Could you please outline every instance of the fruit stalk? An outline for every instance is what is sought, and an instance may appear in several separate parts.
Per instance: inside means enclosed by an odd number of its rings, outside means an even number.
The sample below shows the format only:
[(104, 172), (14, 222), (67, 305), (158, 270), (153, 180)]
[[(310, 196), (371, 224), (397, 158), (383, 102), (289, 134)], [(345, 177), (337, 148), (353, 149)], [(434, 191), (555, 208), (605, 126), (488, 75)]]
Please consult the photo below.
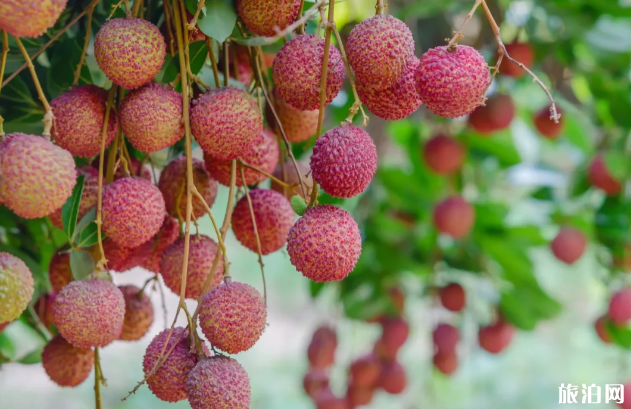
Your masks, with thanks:
[(278, 184), (279, 184), (285, 188), (289, 188), (293, 187), (293, 186), (286, 183), (272, 175), (267, 172), (266, 172), (255, 166), (249, 164), (245, 162), (241, 159), (239, 159), (239, 165), (253, 170), (265, 176), (274, 182)]
[(95, 396), (95, 409), (102, 409), (101, 389), (101, 385), (103, 378), (100, 364), (99, 349), (97, 346), (94, 350), (95, 372), (95, 382), (94, 386)]
[(213, 46), (213, 41), (214, 41), (211, 37), (207, 37), (207, 45), (209, 52), (209, 56), (212, 66), (213, 74), (215, 82), (216, 87), (218, 88), (221, 86), (218, 69), (216, 57)]
[(143, 2), (143, 0), (135, 0), (132, 9), (132, 15), (135, 17), (137, 17), (139, 13), (139, 11), (142, 6)]
[[(0, 30), (2, 33), (2, 53), (0, 59), (0, 83), (3, 81), (6, 64), (7, 57), (9, 50), (8, 36), (5, 30)], [(5, 135), (3, 128), (3, 124), (4, 120), (0, 114), (0, 138)], [(2, 84), (0, 84), (0, 91), (1, 93)]]
[[(322, 125), (324, 114), (324, 110), (326, 99), (326, 91), (328, 67), (329, 53), (331, 42), (331, 37), (334, 20), (334, 10), (335, 0), (329, 0), (328, 20), (323, 19), (322, 24), (326, 24), (325, 40), (324, 51), (322, 63), (322, 67), (320, 81), (320, 99), (318, 123), (316, 134), (316, 138), (320, 136), (322, 129)], [(323, 4), (321, 7), (321, 11), (323, 14)]]
[(85, 62), (85, 58), (89, 44), (90, 40), (92, 22), (92, 18), (95, 5), (93, 5), (88, 7), (87, 12), (88, 17), (86, 25), (86, 35), (85, 33), (83, 48), (81, 54), (80, 60), (75, 71), (73, 81), (73, 86), (77, 85), (79, 81), (82, 68)]
[[(384, 9), (384, 5), (383, 0), (377, 0), (376, 7), (375, 5), (376, 15), (378, 15), (383, 14)], [(341, 42), (340, 43), (341, 45)]]
[(199, 0), (197, 7), (197, 9), (190, 23), (188, 23), (188, 30), (192, 30), (191, 31), (196, 29), (197, 21), (199, 17), (199, 15), (202, 9), (205, 5), (205, 0)]

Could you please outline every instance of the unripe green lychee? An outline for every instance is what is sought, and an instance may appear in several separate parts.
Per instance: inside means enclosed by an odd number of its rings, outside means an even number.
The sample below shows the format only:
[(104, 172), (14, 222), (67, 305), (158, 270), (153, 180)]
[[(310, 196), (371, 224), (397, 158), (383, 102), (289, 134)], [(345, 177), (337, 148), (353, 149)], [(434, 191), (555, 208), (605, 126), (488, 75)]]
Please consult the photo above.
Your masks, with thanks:
[(77, 174), (73, 157), (69, 152), (38, 136), (15, 133), (7, 136), (0, 149), (0, 193), (6, 206), (19, 216), (30, 219), (46, 216), (63, 206), (66, 201), (71, 195), (76, 182)]
[(307, 278), (317, 282), (341, 281), (354, 269), (361, 252), (361, 238), (358, 226), (349, 213), (342, 209), (332, 205), (320, 205), (311, 208), (295, 223), (288, 234), (287, 249), (292, 265)]
[(490, 75), (488, 66), (482, 55), (472, 47), (460, 45), (453, 51), (449, 51), (446, 46), (437, 47), (429, 50), (422, 55), (416, 74), (417, 85), (420, 98), (428, 109), (439, 116), (449, 118), (457, 118), (468, 114), (483, 103), (486, 91), (490, 82)]
[(94, 47), (94, 52), (98, 65), (108, 78), (115, 84), (131, 90), (135, 89), (150, 82), (160, 70), (164, 62), (166, 51), (166, 44), (162, 35), (157, 27), (149, 21), (138, 18), (117, 18), (108, 21), (103, 25), (95, 36)]
[[(186, 156), (182, 156), (171, 161), (163, 170), (160, 176), (158, 186), (165, 200), (166, 208), (167, 212), (174, 217), (178, 217), (178, 211), (183, 220), (186, 218), (186, 210), (187, 206), (186, 201)], [(211, 178), (203, 160), (193, 158), (193, 183), (210, 208), (213, 204), (217, 195), (217, 181)], [(194, 217), (198, 219), (206, 214), (206, 209), (198, 198), (193, 195), (192, 204), (192, 213)]]
[(465, 307), (466, 299), (466, 294), (463, 288), (460, 284), (456, 283), (451, 283), (446, 286), (439, 289), (439, 295), (442, 305), (447, 309), (454, 312), (460, 312)]
[(150, 83), (127, 94), (123, 100), (120, 109), (120, 124), (127, 139), (135, 148), (143, 152), (155, 152), (173, 145), (184, 135), (184, 125), (182, 121), (182, 98), (181, 94), (159, 83)]
[[(279, 119), (286, 136), (289, 141), (295, 143), (304, 141), (313, 136), (317, 129), (319, 114), (319, 109), (307, 110), (300, 110), (287, 103), (274, 91), (275, 96), (274, 103), (275, 111)], [(277, 129), (277, 134), (281, 135), (273, 115), (270, 111), (267, 117), (270, 122), (274, 124), (274, 129)]]
[(153, 322), (154, 318), (154, 311), (153, 306), (149, 297), (137, 287), (133, 285), (119, 286), (125, 301), (125, 311), (123, 329), (119, 338), (120, 340), (133, 341), (141, 339), (147, 333)]
[(256, 139), (263, 127), (262, 115), (256, 102), (247, 92), (235, 87), (215, 88), (193, 101), (190, 117), (192, 132), (203, 151), (214, 158), (227, 161), (247, 154), (253, 147)]
[[(277, 54), (272, 67), (272, 72), (275, 89), (278, 95), (287, 103), (297, 109), (306, 111), (319, 109), (320, 81), (324, 51), (325, 40), (317, 35), (300, 35), (286, 43)], [(329, 50), (328, 69), (326, 80), (326, 96), (325, 105), (331, 102), (338, 94), (341, 89), (345, 75), (345, 69), (341, 55), (335, 46), (331, 45)]]
[[(507, 53), (515, 60), (523, 64), (528, 68), (530, 68), (534, 61), (534, 53), (531, 45), (524, 43), (513, 42), (505, 45)], [(500, 74), (502, 74), (517, 78), (522, 76), (527, 72), (518, 65), (511, 61), (507, 58), (503, 58), (499, 70)]]
[(608, 195), (612, 196), (618, 194), (622, 189), (622, 182), (616, 179), (608, 168), (603, 154), (597, 154), (592, 161), (587, 171), (587, 176), (591, 185), (603, 191)]
[(501, 319), (493, 324), (479, 329), (478, 337), (480, 346), (487, 351), (493, 354), (497, 354), (504, 350), (511, 343), (515, 330), (513, 326)]
[(333, 128), (318, 138), (313, 149), (313, 153), (310, 159), (310, 167), (315, 181), (321, 185), (325, 192), (334, 197), (347, 198), (353, 197), (365, 190), (374, 176), (377, 166), (377, 150), (369, 134), (361, 128), (350, 125)]
[(332, 366), (335, 360), (335, 354), (338, 342), (336, 333), (333, 328), (326, 326), (320, 326), (314, 333), (307, 350), (307, 355), (309, 362), (311, 368), (322, 369), (327, 369)]
[[(108, 95), (104, 89), (93, 85), (82, 85), (64, 93), (53, 99), (50, 103), (55, 118), (51, 132), (52, 138), (57, 145), (67, 150), (73, 155), (81, 157), (90, 157), (98, 155), (101, 149), (101, 143), (104, 117)], [(118, 121), (116, 112), (112, 110), (109, 115), (106, 142), (106, 148), (115, 137)]]
[(69, 253), (58, 250), (51, 259), (49, 266), (49, 280), (54, 291), (58, 292), (73, 280), (73, 276), (70, 265)]
[(12, 35), (18, 37), (38, 37), (44, 33), (49, 28), (53, 26), (65, 8), (68, 0), (42, 0), (26, 3), (20, 0), (5, 0), (0, 3), (0, 28)]
[(315, 397), (318, 393), (324, 389), (328, 388), (329, 382), (329, 376), (327, 371), (325, 370), (314, 368), (310, 368), (306, 375), (304, 376), (303, 381), (303, 386), (306, 393), (311, 397)]
[(267, 311), (264, 299), (257, 290), (248, 284), (236, 282), (226, 282), (214, 288), (204, 296), (199, 313), (199, 325), (207, 340), (215, 347), (228, 353), (233, 354), (248, 350), (256, 343), (261, 336), (266, 326)]
[(441, 323), (434, 329), (433, 334), (433, 342), (436, 350), (440, 352), (448, 352), (456, 350), (457, 345), (460, 339), (460, 334), (459, 329), (449, 324)]
[[(261, 253), (265, 255), (281, 249), (287, 241), (287, 235), (294, 222), (294, 213), (290, 203), (285, 196), (272, 190), (262, 189), (255, 189), (249, 192), (261, 248)], [(236, 237), (247, 248), (256, 253), (258, 252), (257, 243), (248, 200), (247, 196), (243, 196), (237, 203), (232, 214), (232, 227)]]
[(160, 273), (160, 264), (164, 251), (177, 240), (181, 232), (180, 225), (177, 219), (173, 218), (167, 218), (159, 232), (151, 239), (133, 250), (130, 259), (138, 258), (138, 261), (132, 260), (132, 262), (137, 262), (138, 265), (149, 271), (156, 273)]
[(440, 233), (446, 234), (456, 239), (464, 238), (469, 232), (475, 220), (475, 212), (473, 207), (460, 196), (453, 196), (444, 200), (437, 205), (434, 210), (433, 221), (436, 228)]
[(556, 258), (570, 265), (577, 261), (583, 254), (587, 245), (587, 240), (585, 236), (581, 231), (571, 227), (562, 227), (557, 235), (551, 243), (551, 249)]
[(101, 280), (88, 280), (86, 281), (74, 281), (70, 283), (59, 292), (53, 306), (55, 323), (61, 335), (69, 342), (75, 346), (82, 348), (87, 348), (104, 346), (119, 338), (122, 330), (125, 316), (125, 301), (122, 293), (112, 282)]
[(166, 215), (165, 202), (159, 189), (149, 181), (138, 177), (128, 177), (117, 180), (106, 186), (103, 191), (103, 232), (112, 240), (124, 247), (133, 248), (141, 245), (157, 233), (162, 225)]
[(394, 86), (402, 77), (408, 65), (412, 63), (414, 56), (414, 42), (412, 33), (404, 22), (390, 15), (379, 14), (357, 24), (351, 32), (346, 43), (346, 47), (349, 63), (352, 68), (359, 83), (377, 90), (383, 90)]
[(388, 393), (391, 394), (399, 394), (403, 392), (407, 385), (407, 379), (405, 370), (399, 362), (395, 361), (382, 361), (382, 365), (380, 377), (378, 382), (378, 386)]
[(75, 347), (65, 340), (61, 335), (57, 335), (47, 344), (42, 353), (42, 362), (44, 369), (51, 380), (60, 386), (65, 387), (74, 387), (79, 385), (87, 379), (91, 372), (94, 365), (94, 354), (91, 349)]
[[(218, 247), (217, 243), (209, 237), (204, 235), (196, 235), (190, 237), (185, 298), (196, 299), (201, 295), (204, 284), (211, 271), (212, 265), (216, 256)], [(175, 294), (180, 294), (181, 286), (181, 275), (184, 258), (184, 254), (185, 238), (182, 237), (164, 250), (160, 263), (160, 272), (164, 280), (166, 286), (172, 290)], [(211, 282), (211, 289), (220, 284), (223, 277), (224, 266), (222, 257), (219, 262), (216, 270)]]
[(251, 401), (251, 389), (248, 374), (236, 360), (223, 356), (215, 356), (210, 358), (201, 360), (190, 372), (186, 381), (186, 391), (190, 405), (194, 409), (249, 409)]
[(346, 399), (350, 408), (354, 408), (359, 406), (368, 405), (373, 399), (375, 392), (375, 388), (372, 386), (364, 386), (351, 383), (347, 389)]
[[(539, 132), (543, 136), (548, 139), (554, 140), (558, 138), (563, 130), (563, 115), (556, 123), (551, 117), (550, 106), (548, 106), (543, 108), (535, 114), (533, 121), (535, 127)], [(560, 113), (561, 109), (557, 108), (557, 113)]]
[(0, 322), (9, 322), (18, 318), (27, 307), (34, 293), (34, 284), (33, 277), (30, 270), (22, 260), (8, 253), (0, 252)]
[(454, 349), (449, 351), (439, 351), (435, 353), (433, 359), (433, 363), (434, 367), (438, 369), (442, 373), (446, 375), (451, 375), (457, 370), (458, 366), (458, 358), (457, 353)]
[(463, 163), (465, 154), (463, 146), (454, 139), (442, 134), (438, 134), (426, 142), (423, 151), (423, 158), (428, 167), (434, 172), (441, 175), (446, 175), (451, 174), (459, 170)]
[(609, 307), (607, 315), (611, 322), (618, 326), (626, 325), (629, 320), (631, 320), (631, 288), (625, 287), (615, 293), (612, 297), (609, 303)]
[(606, 327), (606, 325), (608, 317), (605, 315), (600, 317), (599, 317), (594, 324), (594, 327), (596, 332), (598, 336), (603, 342), (608, 344), (612, 342), (611, 338)]
[[(241, 159), (248, 164), (264, 171), (270, 174), (278, 164), (279, 152), (279, 147), (275, 135), (268, 128), (263, 128), (253, 142), (253, 147), (245, 153), (241, 155)], [(218, 159), (211, 156), (205, 153), (204, 158), (210, 176), (222, 184), (228, 186), (230, 185), (231, 169), (231, 161)], [(243, 168), (243, 172), (247, 186), (253, 184), (266, 180), (266, 176), (252, 169), (247, 168)], [(243, 181), (240, 170), (237, 167), (236, 176), (236, 186), (243, 186)]]
[(48, 293), (42, 293), (32, 307), (43, 325), (50, 330), (53, 328), (54, 322), (53, 306), (56, 296), (57, 295), (53, 292)]
[[(148, 346), (143, 359), (143, 365), (144, 373), (147, 377), (147, 385), (154, 395), (163, 401), (172, 402), (177, 402), (188, 398), (185, 386), (188, 375), (198, 362), (198, 356), (188, 343), (188, 331), (181, 327), (175, 327), (169, 337), (170, 329), (166, 329), (155, 336)], [(164, 362), (153, 372), (155, 366), (161, 356), (165, 356), (168, 350), (172, 350)]]
[(282, 30), (294, 22), (300, 10), (301, 3), (300, 0), (282, 0), (267, 2), (263, 2), (255, 0), (237, 0), (237, 11), (239, 16), (247, 28), (255, 35), (265, 37), (270, 37), (276, 35), (278, 30)]
[[(289, 185), (296, 185), (292, 188), (288, 187), (286, 188), (273, 180), (271, 182), (271, 189), (284, 194), (289, 199), (296, 195), (298, 195), (304, 199), (309, 199), (314, 183), (310, 168), (308, 161), (301, 160), (296, 162), (298, 166), (299, 173), (298, 174), (292, 160), (287, 160), (283, 166), (279, 165), (277, 166), (271, 175)], [(301, 177), (305, 186), (306, 196), (304, 196), (300, 186), (300, 181)]]
[(379, 377), (381, 369), (381, 365), (379, 359), (376, 354), (370, 353), (359, 358), (352, 362), (350, 367), (350, 371), (352, 382), (354, 385), (366, 387), (372, 387), (377, 381)]
[[(95, 169), (89, 166), (84, 166), (77, 169), (78, 176), (84, 175), (84, 185), (78, 212), (77, 217), (77, 224), (88, 212), (88, 211), (97, 205), (98, 197), (98, 170)], [(48, 216), (51, 222), (58, 228), (63, 229), (62, 213), (62, 209), (59, 208)]]
[(512, 97), (506, 94), (497, 94), (487, 99), (484, 105), (478, 106), (470, 115), (468, 119), (469, 125), (477, 132), (483, 135), (487, 135), (508, 128), (515, 116), (515, 106)]

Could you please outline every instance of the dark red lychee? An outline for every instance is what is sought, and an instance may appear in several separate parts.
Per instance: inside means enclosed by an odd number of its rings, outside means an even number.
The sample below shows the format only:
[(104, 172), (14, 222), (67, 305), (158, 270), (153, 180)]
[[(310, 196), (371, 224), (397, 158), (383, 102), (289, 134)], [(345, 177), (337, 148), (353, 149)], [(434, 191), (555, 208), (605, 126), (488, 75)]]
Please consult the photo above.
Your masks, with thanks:
[(405, 370), (399, 362), (395, 361), (383, 361), (381, 372), (378, 383), (378, 386), (388, 393), (393, 394), (400, 394), (406, 389), (407, 381)]
[(631, 318), (631, 288), (625, 287), (620, 290), (613, 295), (610, 301), (607, 315), (611, 321), (613, 323), (617, 325), (625, 325)]
[(466, 294), (464, 290), (460, 284), (456, 283), (451, 283), (444, 287), (439, 290), (439, 294), (442, 305), (447, 309), (454, 312), (459, 312), (465, 307), (466, 301)]
[(314, 398), (314, 402), (316, 406), (316, 409), (348, 409), (347, 403), (345, 399), (336, 397), (330, 389), (324, 389), (317, 394)]
[(371, 402), (374, 396), (375, 390), (374, 386), (363, 386), (352, 383), (348, 387), (346, 396), (349, 406), (353, 408), (360, 406), (367, 405)]
[[(529, 44), (514, 42), (505, 45), (506, 51), (512, 58), (521, 63), (528, 68), (530, 68), (534, 61), (534, 53), (532, 48)], [(525, 74), (525, 71), (518, 65), (507, 58), (503, 58), (499, 71), (502, 74), (518, 78)]]
[(381, 324), (383, 331), (381, 339), (384, 349), (391, 351), (398, 351), (404, 344), (408, 338), (409, 334), (409, 325), (403, 318), (389, 317), (383, 320)]
[(458, 366), (458, 358), (457, 354), (455, 350), (449, 351), (440, 351), (436, 352), (433, 358), (433, 363), (436, 368), (442, 373), (446, 375), (451, 375), (457, 370)]
[(606, 326), (607, 321), (607, 317), (606, 315), (598, 318), (594, 325), (595, 330), (599, 338), (605, 343), (611, 343), (612, 341), (608, 333)]
[(602, 153), (596, 155), (589, 166), (587, 173), (588, 179), (591, 185), (604, 191), (608, 195), (617, 195), (622, 189), (622, 183), (613, 176), (611, 171), (607, 167), (606, 162)]
[(123, 329), (119, 339), (127, 341), (133, 341), (141, 339), (147, 333), (153, 322), (154, 316), (154, 311), (153, 306), (149, 297), (137, 287), (133, 285), (119, 286), (119, 288), (123, 294), (125, 301), (125, 313)]
[(557, 235), (551, 243), (551, 249), (556, 258), (570, 265), (577, 261), (583, 254), (587, 245), (587, 240), (585, 236), (581, 231), (571, 227), (562, 227)]
[(515, 332), (514, 327), (508, 323), (502, 320), (498, 320), (495, 324), (480, 328), (478, 338), (480, 346), (487, 351), (493, 354), (497, 354), (504, 350), (511, 342)]
[[(563, 129), (563, 117), (559, 118), (557, 123), (551, 117), (550, 106), (549, 106), (542, 109), (535, 114), (533, 121), (536, 128), (542, 136), (548, 139), (557, 139), (560, 135)], [(560, 111), (557, 107), (557, 112), (560, 113)]]
[(54, 324), (53, 305), (56, 297), (56, 293), (43, 293), (37, 300), (34, 304), (33, 307), (38, 317), (44, 326), (50, 330)]
[(433, 341), (435, 348), (438, 352), (448, 352), (455, 351), (458, 343), (460, 339), (460, 334), (458, 328), (448, 324), (440, 323), (435, 329), (433, 333)]
[(178, 220), (174, 218), (167, 218), (159, 232), (151, 239), (135, 249), (131, 249), (131, 255), (127, 261), (135, 266), (139, 266), (149, 271), (156, 273), (160, 273), (160, 264), (164, 251), (179, 238), (180, 232), (180, 226)]
[(454, 139), (445, 135), (438, 134), (426, 142), (423, 151), (423, 157), (428, 167), (437, 174), (446, 175), (453, 173), (460, 169), (464, 160), (465, 154), (464, 147)]
[(460, 239), (466, 237), (473, 225), (475, 218), (475, 212), (472, 206), (460, 196), (453, 196), (444, 200), (437, 205), (434, 210), (433, 220), (436, 228), (440, 233), (448, 235), (455, 239)]
[(223, 356), (215, 356), (210, 358), (201, 360), (190, 372), (186, 381), (186, 393), (192, 409), (218, 409), (222, 408), (239, 409), (249, 409), (251, 401), (251, 389), (248, 374), (236, 360)]
[(508, 128), (515, 116), (515, 106), (512, 97), (506, 94), (497, 94), (487, 99), (485, 104), (478, 107), (471, 113), (468, 119), (469, 125), (477, 132), (481, 134), (486, 135)]
[(64, 287), (73, 280), (73, 277), (69, 261), (69, 253), (60, 251), (57, 251), (52, 258), (49, 265), (49, 279), (52, 287), (55, 292), (59, 292)]
[(303, 380), (303, 386), (305, 391), (309, 396), (313, 398), (321, 391), (328, 388), (329, 382), (329, 376), (327, 371), (325, 370), (314, 368), (310, 368)]
[(57, 335), (47, 344), (42, 353), (42, 362), (44, 369), (51, 380), (60, 386), (65, 387), (73, 387), (77, 386), (85, 381), (91, 373), (94, 363), (94, 354), (92, 350), (88, 348), (79, 348), (72, 345), (65, 340), (61, 335)]
[(308, 360), (312, 368), (321, 369), (327, 369), (334, 363), (335, 357), (335, 353), (337, 346), (337, 336), (335, 332), (331, 327), (325, 326), (321, 326), (315, 331), (313, 335), (307, 351)]
[(358, 386), (371, 387), (375, 384), (379, 377), (381, 369), (381, 364), (379, 359), (376, 354), (370, 353), (359, 358), (352, 362), (350, 368), (350, 373), (353, 384)]

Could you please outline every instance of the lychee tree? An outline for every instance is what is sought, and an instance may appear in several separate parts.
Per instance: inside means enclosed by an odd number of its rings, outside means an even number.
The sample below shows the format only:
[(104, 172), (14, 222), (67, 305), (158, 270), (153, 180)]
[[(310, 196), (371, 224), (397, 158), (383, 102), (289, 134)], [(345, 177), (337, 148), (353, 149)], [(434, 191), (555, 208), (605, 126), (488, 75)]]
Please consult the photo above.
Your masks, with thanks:
[[(374, 14), (350, 28), (336, 26), (335, 1), (263, 0), (51, 0), (28, 2), (0, 1), (0, 204), (0, 331), (12, 324), (30, 327), (40, 347), (18, 357), (8, 335), (0, 333), (0, 363), (43, 364), (43, 369), (59, 386), (77, 386), (95, 370), (95, 406), (101, 408), (104, 379), (98, 351), (113, 342), (143, 339), (154, 321), (154, 309), (146, 293), (163, 284), (180, 297), (172, 323), (149, 342), (142, 364), (145, 376), (129, 393), (146, 384), (157, 398), (171, 403), (187, 399), (193, 408), (250, 408), (250, 377), (238, 362), (238, 353), (253, 348), (269, 324), (263, 256), (283, 249), (316, 298), (324, 288), (335, 287), (346, 317), (382, 327), (382, 336), (350, 365), (346, 393), (340, 397), (330, 390), (328, 373), (338, 344), (335, 328), (325, 324), (316, 330), (306, 352), (310, 367), (303, 388), (319, 409), (348, 409), (369, 403), (377, 390), (399, 395), (407, 386), (406, 369), (396, 356), (409, 336), (405, 297), (428, 297), (453, 314), (433, 329), (433, 365), (446, 376), (458, 370), (461, 315), (475, 294), (463, 284), (470, 278), (493, 285), (494, 296), (483, 300), (487, 314), (475, 314), (480, 347), (494, 355), (508, 348), (517, 330), (529, 331), (560, 313), (561, 305), (540, 286), (529, 251), (546, 245), (560, 262), (573, 266), (590, 247), (596, 253), (612, 296), (608, 310), (594, 323), (601, 340), (631, 349), (631, 292), (622, 273), (631, 268), (630, 206), (627, 191), (631, 104), (619, 84), (628, 85), (628, 57), (595, 63), (570, 47), (576, 31), (543, 34), (533, 13), (521, 27), (502, 23), (510, 1), (441, 2), (419, 12), (376, 1)], [(561, 188), (544, 180), (516, 187), (513, 169), (527, 158), (511, 131), (517, 121), (559, 155), (564, 149), (581, 157), (567, 170), (551, 156), (536, 163), (553, 173), (571, 176)], [(259, 289), (240, 282), (228, 259), (244, 251), (257, 253), (263, 280)], [(139, 266), (148, 272), (145, 286), (117, 286), (117, 275)], [(212, 208), (219, 189), (227, 189), (228, 202), (219, 226)], [(548, 15), (562, 15), (573, 1), (536, 2)], [(489, 29), (464, 36), (470, 19), (487, 20)], [(537, 204), (545, 218), (517, 215), (524, 204)], [(463, 12), (451, 37), (436, 39), (453, 30), (443, 17)], [(227, 249), (225, 239), (230, 228), (244, 247)], [(214, 230), (202, 235), (197, 220), (209, 216)], [(410, 23), (417, 17), (431, 21), (432, 33)], [(412, 280), (423, 290), (415, 294), (405, 289)], [(186, 326), (175, 326), (179, 314), (186, 316)], [(185, 299), (197, 301), (191, 312)]]

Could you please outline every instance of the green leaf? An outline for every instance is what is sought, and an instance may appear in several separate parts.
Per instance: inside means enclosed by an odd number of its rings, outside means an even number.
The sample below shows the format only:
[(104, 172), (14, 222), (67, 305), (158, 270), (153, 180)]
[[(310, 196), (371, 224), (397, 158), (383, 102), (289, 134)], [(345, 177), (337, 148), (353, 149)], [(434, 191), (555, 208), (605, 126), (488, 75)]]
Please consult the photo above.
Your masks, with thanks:
[(0, 359), (5, 358), (9, 360), (13, 357), (16, 352), (16, 347), (9, 336), (6, 334), (0, 334)]
[(236, 11), (232, 2), (225, 0), (207, 0), (205, 4), (206, 8), (206, 14), (204, 15), (200, 14), (198, 21), (198, 26), (201, 31), (208, 36), (220, 42), (225, 41), (231, 34), (235, 26), (237, 17)]
[(506, 292), (502, 293), (500, 304), (501, 311), (506, 320), (522, 330), (531, 331), (536, 327), (537, 317), (530, 309), (524, 306), (524, 294), (518, 290), (516, 291)]
[(313, 298), (317, 297), (322, 290), (323, 290), (324, 286), (325, 283), (321, 282), (318, 282), (310, 281), (310, 293)]
[[(191, 72), (196, 75), (199, 74), (202, 69), (208, 53), (208, 49), (204, 41), (197, 41), (189, 44), (189, 51)], [(169, 83), (175, 80), (180, 70), (179, 59), (176, 54), (175, 58), (167, 54), (162, 70), (161, 82), (165, 83)]]
[[(40, 104), (34, 100), (30, 89), (25, 81), (18, 75), (2, 89), (2, 98), (0, 98), (0, 108), (2, 108), (2, 117), (7, 121), (18, 123), (41, 123), (41, 119), (44, 114), (44, 111)], [(10, 132), (6, 129), (7, 124), (5, 121), (5, 131)]]
[(474, 151), (479, 151), (496, 157), (503, 166), (513, 166), (521, 162), (521, 158), (513, 140), (510, 129), (496, 133), (491, 136), (481, 136), (469, 131), (464, 134), (463, 140), (470, 149)]
[(42, 358), (43, 346), (42, 346), (30, 352), (18, 360), (19, 363), (28, 365), (33, 364), (37, 364), (41, 362)]
[[(91, 208), (81, 220), (77, 226), (76, 231), (78, 231), (76, 242), (77, 247), (82, 248), (87, 248), (92, 246), (98, 242), (98, 227), (95, 222), (96, 218), (96, 208)], [(105, 236), (102, 232), (102, 237), (105, 238)]]
[(62, 223), (69, 240), (73, 240), (75, 229), (77, 222), (78, 213), (82, 195), (84, 186), (85, 175), (80, 175), (77, 180), (71, 196), (62, 207)]
[[(48, 89), (49, 93), (53, 95), (57, 95), (66, 91), (73, 84), (74, 74), (83, 52), (83, 40), (85, 35), (82, 31), (75, 39), (66, 38), (55, 44), (49, 55), (51, 55), (50, 69), (46, 69)], [(80, 84), (87, 84), (94, 83), (88, 66), (84, 63), (82, 67), (79, 80)]]
[(82, 280), (86, 278), (95, 271), (95, 263), (93, 259), (89, 253), (75, 250), (71, 250), (70, 255), (70, 265), (73, 276), (75, 280)]
[(629, 160), (627, 155), (623, 152), (619, 151), (610, 151), (605, 153), (604, 157), (605, 163), (607, 169), (611, 174), (614, 179), (619, 180), (624, 180), (629, 176), (630, 172)]
[(612, 342), (626, 349), (631, 349), (631, 328), (625, 327), (620, 327), (615, 325), (608, 320), (605, 320), (605, 328)]

